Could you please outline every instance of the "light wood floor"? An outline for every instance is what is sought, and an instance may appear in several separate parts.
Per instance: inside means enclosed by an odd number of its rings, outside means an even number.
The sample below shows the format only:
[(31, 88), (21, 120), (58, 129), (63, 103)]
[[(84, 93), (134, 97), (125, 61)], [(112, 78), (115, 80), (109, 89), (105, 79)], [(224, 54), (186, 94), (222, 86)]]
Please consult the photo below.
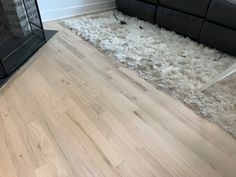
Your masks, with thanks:
[(236, 140), (219, 127), (206, 121), (195, 114), (179, 102), (162, 93), (140, 78), (134, 73), (112, 62), (110, 58), (104, 55), (68, 30), (54, 22), (46, 24), (48, 28), (61, 30), (60, 32), (31, 59), (25, 67), (21, 69), (5, 88), (0, 91), (0, 177), (124, 177), (201, 177), (236, 177)]

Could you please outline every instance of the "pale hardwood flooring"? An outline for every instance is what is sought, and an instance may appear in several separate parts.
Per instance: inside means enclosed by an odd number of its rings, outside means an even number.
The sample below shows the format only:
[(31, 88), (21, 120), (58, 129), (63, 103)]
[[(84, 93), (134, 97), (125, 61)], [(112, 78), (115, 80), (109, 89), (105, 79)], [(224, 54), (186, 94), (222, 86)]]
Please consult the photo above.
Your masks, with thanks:
[(33, 57), (17, 74), (0, 93), (0, 177), (124, 177), (218, 177), (236, 177), (236, 140), (218, 126), (210, 123), (196, 115), (182, 104), (156, 89), (140, 78), (133, 72), (113, 63), (110, 58), (101, 53), (70, 31), (63, 28), (56, 22), (46, 24), (48, 28), (61, 30), (58, 34)]

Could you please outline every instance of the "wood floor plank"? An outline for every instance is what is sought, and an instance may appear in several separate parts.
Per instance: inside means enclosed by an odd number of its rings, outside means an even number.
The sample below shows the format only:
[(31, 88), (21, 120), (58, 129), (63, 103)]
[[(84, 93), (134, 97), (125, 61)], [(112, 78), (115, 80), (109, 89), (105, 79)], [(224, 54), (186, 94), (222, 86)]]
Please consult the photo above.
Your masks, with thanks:
[(15, 169), (18, 176), (31, 177), (35, 177), (33, 168), (37, 167), (34, 157), (30, 156), (30, 147), (27, 147), (26, 145), (27, 140), (25, 140), (25, 135), (17, 125), (18, 121), (14, 121), (20, 118), (19, 114), (18, 114), (14, 108), (15, 107), (10, 107), (10, 105), (6, 99), (2, 98), (1, 97), (0, 107), (1, 107), (0, 111), (1, 117), (0, 115), (1, 120), (0, 127), (2, 135), (2, 137), (4, 140), (7, 146), (11, 159), (14, 164)]
[(3, 137), (2, 138), (2, 133), (3, 133), (1, 130), (0, 139), (0, 177), (16, 177), (18, 176), (10, 155), (7, 147)]
[[(75, 175), (70, 175), (69, 171), (70, 169), (67, 163), (66, 165), (66, 159), (60, 154), (60, 150), (55, 143), (51, 135), (50, 131), (48, 131), (46, 126), (41, 122), (37, 120), (38, 121), (34, 121), (27, 125), (29, 137), (30, 137), (31, 146), (37, 159), (37, 160), (41, 166), (36, 170), (36, 176), (38, 176), (37, 172), (45, 174), (49, 172), (55, 176), (62, 177), (71, 177)], [(70, 173), (73, 174), (73, 172)]]
[(49, 165), (51, 164), (46, 164), (44, 165), (43, 165), (36, 169), (35, 172), (36, 177), (46, 177), (44, 176), (49, 177), (61, 176), (60, 175), (60, 173), (59, 175), (56, 169), (54, 169), (54, 166)]

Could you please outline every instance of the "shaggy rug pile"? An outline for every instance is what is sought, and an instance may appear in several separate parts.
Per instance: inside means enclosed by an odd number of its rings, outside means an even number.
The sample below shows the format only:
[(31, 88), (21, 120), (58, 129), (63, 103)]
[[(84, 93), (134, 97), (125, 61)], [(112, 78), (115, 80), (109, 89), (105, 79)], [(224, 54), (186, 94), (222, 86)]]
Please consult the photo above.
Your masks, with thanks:
[[(130, 17), (116, 11), (109, 11), (100, 13), (78, 17), (62, 21), (63, 25), (77, 32), (77, 34), (108, 55), (112, 56), (115, 60), (138, 73), (139, 75), (157, 88), (166, 92), (173, 97), (178, 99), (194, 110), (203, 117), (212, 122), (216, 122), (225, 129), (236, 137), (236, 75), (229, 77), (213, 86), (204, 92), (200, 92), (200, 88), (236, 62), (236, 58), (199, 44), (189, 39), (143, 21), (136, 18)], [(113, 15), (114, 12), (119, 20), (125, 21), (128, 25), (122, 25)]]

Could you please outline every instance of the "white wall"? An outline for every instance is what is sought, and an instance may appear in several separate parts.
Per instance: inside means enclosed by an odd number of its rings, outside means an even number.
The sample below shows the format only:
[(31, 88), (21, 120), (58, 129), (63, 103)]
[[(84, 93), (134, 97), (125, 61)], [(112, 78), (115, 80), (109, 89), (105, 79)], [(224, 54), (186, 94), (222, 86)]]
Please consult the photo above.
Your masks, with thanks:
[(42, 18), (44, 22), (47, 21), (55, 20), (64, 18), (78, 15), (93, 12), (114, 8), (115, 6), (114, 0), (38, 0), (38, 2)]

